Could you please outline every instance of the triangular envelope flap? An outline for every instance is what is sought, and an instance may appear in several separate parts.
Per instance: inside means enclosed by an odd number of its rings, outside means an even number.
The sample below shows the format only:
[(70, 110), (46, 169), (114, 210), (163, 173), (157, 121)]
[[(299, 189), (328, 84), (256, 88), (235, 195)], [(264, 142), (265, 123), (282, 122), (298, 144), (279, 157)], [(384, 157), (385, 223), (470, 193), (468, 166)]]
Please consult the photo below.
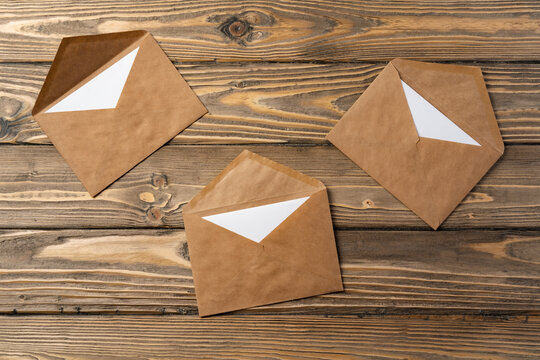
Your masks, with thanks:
[(137, 47), (121, 58), (77, 89), (51, 107), (46, 110), (46, 113), (76, 111), (93, 110), (112, 109), (116, 107), (124, 86), (136, 57), (139, 48)]
[(413, 211), (428, 223), (435, 230), (450, 214), (462, 200), (472, 189), (500, 156), (500, 154), (485, 146), (478, 147), (462, 144), (423, 138), (417, 145), (419, 159), (424, 165), (420, 174), (411, 173), (406, 175), (414, 177), (418, 187), (422, 189), (425, 194), (424, 201), (434, 202), (437, 208), (426, 211), (426, 203), (422, 203), (421, 198), (412, 198), (408, 196), (408, 191), (404, 191), (402, 196), (408, 201), (400, 199)]
[(430, 63), (401, 59), (395, 59), (390, 62), (398, 71), (401, 79), (403, 80), (430, 103), (449, 118), (478, 142), (483, 145), (488, 145), (501, 153), (503, 148), (502, 140), (485, 85), (482, 74), (480, 69), (476, 67)]
[(107, 110), (49, 113), (41, 112), (35, 118), (92, 196), (94, 196), (111, 183), (196, 120), (207, 111), (200, 101), (159, 46), (152, 36), (146, 36), (121, 52), (119, 58), (138, 46), (138, 52), (116, 108)]
[(299, 198), (252, 207), (205, 216), (202, 218), (215, 224), (258, 243), (262, 240), (275, 229), (305, 202), (309, 197)]
[(413, 119), (419, 136), (422, 137), (440, 140), (467, 144), (477, 146), (481, 146), (480, 144), (431, 104), (413, 89), (405, 82), (401, 80), (403, 88), (410, 110)]
[(291, 215), (261, 242), (266, 251), (270, 252), (273, 256), (282, 260), (298, 270), (313, 274), (330, 284), (341, 286), (341, 277), (328, 198), (327, 191), (323, 189), (315, 193), (296, 211)]
[(32, 113), (34, 115), (38, 113), (76, 86), (117, 55), (136, 41), (146, 35), (147, 31), (134, 31), (86, 36), (69, 37), (62, 40), (54, 60), (34, 106)]
[(322, 183), (315, 179), (249, 151), (245, 150), (235, 159), (214, 179), (184, 207), (184, 211), (191, 212), (199, 211), (258, 201), (298, 193), (305, 193), (325, 187)]

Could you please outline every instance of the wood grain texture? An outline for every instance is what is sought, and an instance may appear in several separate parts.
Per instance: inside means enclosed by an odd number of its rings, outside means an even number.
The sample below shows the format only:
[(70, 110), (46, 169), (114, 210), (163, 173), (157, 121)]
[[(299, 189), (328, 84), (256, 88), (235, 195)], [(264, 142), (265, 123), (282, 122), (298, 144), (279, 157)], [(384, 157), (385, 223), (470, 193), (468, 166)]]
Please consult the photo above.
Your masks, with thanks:
[[(507, 314), (540, 314), (540, 263), (537, 258), (540, 248), (540, 231), (370, 231), (349, 230), (336, 232), (336, 237), (345, 291), (331, 294), (243, 310), (238, 313), (267, 314), (470, 314), (496, 315)], [(189, 251), (183, 230), (146, 229), (134, 230), (5, 230), (0, 233), (0, 314), (62, 313), (109, 313), (196, 314), (197, 310), (189, 260)]]
[(540, 320), (535, 317), (513, 317), (503, 320), (472, 317), (434, 317), (428, 318), (408, 317), (336, 317), (328, 318), (316, 316), (291, 317), (273, 316), (242, 316), (201, 320), (191, 317), (165, 316), (158, 317), (66, 316), (57, 317), (42, 316), (38, 317), (0, 317), (0, 359), (18, 360), (33, 359), (39, 360), (62, 359), (203, 359), (322, 359), (332, 360), (360, 358), (365, 359), (442, 359), (456, 358), (479, 359), (537, 359), (540, 355), (538, 340), (540, 333)]
[[(91, 198), (65, 162), (52, 146), (40, 145), (3, 145), (0, 160), (0, 228), (85, 228), (184, 227), (180, 209), (244, 149), (251, 150), (322, 181), (328, 188), (334, 225), (338, 228), (370, 228), (429, 229), (427, 225), (333, 146), (285, 146), (271, 145), (249, 146), (169, 145), (159, 150), (117, 181), (95, 198)], [(440, 229), (491, 228), (537, 228), (540, 222), (540, 147), (531, 145), (508, 146), (504, 155), (442, 225)]]
[(43, 0), (30, 2), (11, 1), (0, 4), (0, 58), (4, 61), (51, 61), (62, 37), (138, 29), (147, 29), (153, 33), (170, 57), (180, 60), (212, 61), (216, 60), (253, 61), (333, 61), (388, 60), (398, 56), (422, 59), (455, 60), (540, 60), (540, 8), (538, 2), (533, 0), (508, 1), (504, 0), (447, 2), (443, 1), (418, 2), (414, 1), (388, 2), (325, 0), (301, 1), (288, 0), (269, 3), (264, 1), (225, 2), (212, 0), (176, 2), (171, 0), (136, 3), (125, 1), (81, 1), (76, 4), (66, 1)]
[[(540, 4), (537, 0), (409, 1), (392, 2), (308, 0), (222, 2), (214, 0), (87, 1), (43, 0), (0, 2), (0, 360), (105, 359), (346, 359), (355, 358), (378, 359), (540, 359)], [(345, 291), (239, 311), (228, 315), (199, 320), (181, 212), (182, 206), (223, 169), (245, 147), (319, 179), (328, 186)], [(390, 60), (395, 57), (481, 66), (506, 147), (507, 152), (436, 233), (432, 230), (323, 138)], [(92, 200), (29, 114), (62, 37), (143, 28), (151, 32), (208, 109), (209, 113)]]
[[(384, 67), (385, 63), (350, 64), (311, 64), (250, 63), (246, 64), (184, 64), (177, 67), (209, 110), (209, 114), (200, 119), (174, 139), (172, 143), (325, 143), (324, 137)], [(474, 63), (482, 68), (502, 135), (505, 143), (540, 143), (540, 64)], [(31, 110), (49, 68), (49, 64), (0, 64), (0, 143), (50, 143), (31, 116)]]

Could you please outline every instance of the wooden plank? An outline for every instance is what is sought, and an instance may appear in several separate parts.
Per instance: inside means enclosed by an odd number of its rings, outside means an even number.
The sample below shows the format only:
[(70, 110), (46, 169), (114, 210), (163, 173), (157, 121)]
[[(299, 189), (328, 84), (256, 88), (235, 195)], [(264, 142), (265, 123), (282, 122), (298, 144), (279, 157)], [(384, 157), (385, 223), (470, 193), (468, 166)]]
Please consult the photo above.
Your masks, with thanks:
[(537, 359), (540, 355), (539, 339), (540, 335), (540, 320), (536, 318), (485, 319), (470, 317), (460, 318), (438, 317), (429, 318), (373, 317), (368, 318), (305, 316), (301, 317), (253, 316), (219, 317), (201, 320), (193, 317), (177, 316), (147, 317), (83, 316), (9, 317), (0, 318), (0, 358), (13, 360), (36, 359), (189, 359), (323, 359), (333, 360), (358, 358), (367, 359), (443, 359), (456, 358), (479, 359)]
[[(54, 147), (41, 145), (3, 145), (0, 160), (0, 228), (124, 228), (161, 226), (175, 228), (183, 228), (181, 208), (245, 148), (249, 149), (321, 180), (328, 186), (334, 225), (339, 228), (418, 228), (428, 230), (428, 226), (333, 146), (278, 146), (274, 145), (246, 146), (221, 146), (197, 145), (187, 146), (169, 145), (159, 150), (129, 172), (94, 199), (91, 198)], [(539, 227), (540, 220), (540, 147), (531, 145), (507, 146), (506, 153), (442, 225), (441, 229)]]
[(218, 60), (250, 61), (257, 60), (288, 61), (333, 61), (388, 60), (399, 56), (421, 59), (456, 60), (540, 60), (540, 31), (538, 24), (540, 9), (538, 2), (533, 0), (508, 1), (502, 0), (459, 2), (433, 1), (429, 2), (403, 1), (396, 3), (375, 3), (368, 0), (351, 2), (345, 1), (316, 0), (307, 2), (290, 0), (273, 3), (250, 1), (234, 3), (211, 0), (194, 2), (148, 1), (136, 5), (119, 1), (80, 1), (75, 5), (65, 1), (41, 1), (31, 2), (3, 2), (0, 6), (0, 58), (4, 61), (51, 61), (61, 38), (67, 36), (139, 29), (147, 29), (153, 33), (169, 56), (181, 60), (211, 61)]
[[(325, 143), (324, 137), (384, 67), (385, 63), (353, 64), (313, 64), (250, 63), (246, 64), (184, 64), (177, 67), (209, 110), (209, 113), (174, 139), (173, 143)], [(482, 67), (487, 85), (505, 143), (540, 143), (540, 64), (486, 63), (474, 63)], [(49, 68), (49, 64), (0, 64), (0, 143), (50, 143), (31, 116), (32, 107)]]
[[(540, 231), (348, 231), (337, 231), (336, 236), (345, 291), (326, 295), (244, 310), (239, 313), (280, 314), (480, 314), (486, 315), (509, 314), (540, 314), (540, 265), (537, 260), (540, 247)], [(13, 314), (54, 313), (107, 313), (196, 314), (197, 310), (185, 233), (181, 230), (148, 229), (132, 230), (5, 230), (0, 233), (0, 313)]]

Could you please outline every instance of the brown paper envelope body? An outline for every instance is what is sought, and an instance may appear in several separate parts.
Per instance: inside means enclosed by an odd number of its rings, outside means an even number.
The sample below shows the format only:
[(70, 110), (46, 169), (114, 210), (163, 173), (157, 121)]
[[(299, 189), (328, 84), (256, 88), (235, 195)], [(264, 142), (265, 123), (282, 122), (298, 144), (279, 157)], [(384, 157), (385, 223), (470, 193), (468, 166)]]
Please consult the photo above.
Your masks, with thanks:
[[(68, 38), (66, 44), (61, 45), (48, 77), (36, 103), (33, 113), (37, 121), (92, 196), (94, 196), (207, 112), (205, 108), (150, 34), (143, 31), (72, 38)], [(137, 47), (138, 51), (116, 107), (112, 109), (75, 111), (46, 113), (45, 111), (79, 88)], [(85, 65), (86, 58), (92, 59), (93, 54), (88, 52), (87, 46), (96, 54), (97, 60)], [(77, 62), (83, 65), (82, 75), (75, 76)], [(105, 59), (102, 53), (112, 57)]]
[[(440, 225), (503, 153), (504, 147), (480, 69), (473, 67), (434, 64), (398, 59), (391, 61), (363, 94), (344, 115), (327, 137), (340, 150), (434, 229)], [(427, 138), (419, 137), (400, 80), (405, 82), (482, 146), (476, 146)]]
[[(326, 189), (320, 182), (245, 150), (212, 182), (184, 208), (184, 219), (200, 316), (204, 316), (261, 305), (301, 298), (343, 290)], [(308, 196), (308, 200), (259, 243), (250, 240), (203, 219), (204, 216), (298, 198)], [(226, 196), (228, 185), (245, 190), (230, 193), (230, 197)], [(259, 192), (249, 179), (252, 174), (256, 185), (267, 189)], [(270, 190), (271, 197), (264, 199)], [(222, 196), (213, 196), (217, 191)], [(268, 184), (262, 184), (265, 177)], [(239, 202), (233, 204), (231, 198)]]

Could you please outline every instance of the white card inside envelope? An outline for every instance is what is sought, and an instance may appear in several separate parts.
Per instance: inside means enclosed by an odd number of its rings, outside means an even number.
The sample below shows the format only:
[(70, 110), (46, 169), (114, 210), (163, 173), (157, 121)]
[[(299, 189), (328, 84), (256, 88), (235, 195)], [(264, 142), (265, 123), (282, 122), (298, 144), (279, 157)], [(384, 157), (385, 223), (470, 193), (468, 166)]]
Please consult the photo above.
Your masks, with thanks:
[(206, 220), (235, 233), (258, 243), (264, 239), (268, 235), (305, 202), (310, 197), (305, 197), (296, 199), (270, 204), (254, 207), (213, 215), (202, 217)]
[(46, 113), (89, 110), (110, 109), (115, 108), (117, 104), (133, 64), (139, 48), (136, 48), (75, 91), (46, 111)]
[(471, 145), (480, 146), (476, 141), (430, 103), (403, 81), (401, 81), (405, 94), (413, 119), (419, 137), (423, 137), (440, 140), (467, 144)]

